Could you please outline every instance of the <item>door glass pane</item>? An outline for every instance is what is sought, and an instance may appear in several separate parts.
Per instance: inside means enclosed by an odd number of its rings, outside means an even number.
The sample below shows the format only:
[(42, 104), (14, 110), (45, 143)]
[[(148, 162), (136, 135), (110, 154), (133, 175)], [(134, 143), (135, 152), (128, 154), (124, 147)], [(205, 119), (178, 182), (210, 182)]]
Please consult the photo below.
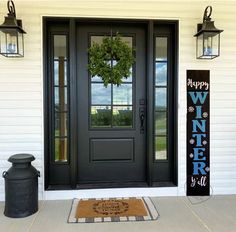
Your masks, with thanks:
[[(107, 34), (103, 36), (97, 35), (99, 36), (95, 35), (91, 36), (91, 46), (94, 43), (101, 44), (103, 40), (104, 37), (110, 37), (111, 35), (112, 34)], [(134, 46), (132, 45), (133, 41), (133, 37), (129, 36), (121, 36), (121, 40), (126, 43), (128, 43), (126, 44), (130, 47)], [(115, 36), (114, 32), (113, 35), (114, 36)]]
[(167, 93), (166, 88), (156, 88), (155, 100), (156, 110), (166, 110), (167, 102)]
[(67, 120), (68, 114), (68, 86), (67, 73), (68, 66), (67, 55), (68, 51), (67, 40), (67, 35), (53, 35), (53, 53), (54, 51), (53, 58), (53, 70), (54, 72), (53, 77), (54, 95), (53, 93), (54, 103), (54, 142), (55, 146), (54, 155), (54, 162), (64, 162), (68, 161), (68, 152), (67, 154), (68, 146), (68, 118)]
[(156, 138), (155, 136), (155, 159), (160, 160), (166, 160), (167, 158), (167, 138), (165, 137), (161, 137), (157, 136)]
[(97, 76), (93, 76), (91, 80), (91, 82), (102, 82), (102, 81), (101, 77)]
[[(61, 83), (60, 84), (66, 86), (67, 84), (67, 61), (64, 59), (61, 58), (59, 59), (54, 60), (54, 85), (58, 86), (59, 85), (59, 70), (60, 72), (60, 79)], [(64, 70), (64, 74), (63, 72)]]
[(111, 115), (111, 107), (109, 106), (92, 106), (91, 109), (91, 123), (92, 127), (111, 127), (111, 120), (112, 122)]
[(107, 105), (111, 104), (111, 85), (109, 85), (106, 87), (101, 83), (93, 83), (91, 84), (92, 100), (92, 104), (103, 105)]
[(55, 87), (54, 90), (54, 99), (55, 107), (55, 111), (67, 111), (67, 87)]
[(132, 84), (122, 84), (119, 86), (114, 86), (113, 89), (113, 104), (116, 105), (132, 105)]
[(91, 36), (91, 45), (94, 43), (101, 44), (102, 44), (102, 43), (104, 36)]
[(56, 59), (60, 57), (68, 58), (67, 57), (67, 36), (65, 35), (54, 35), (54, 59)]
[(167, 63), (165, 62), (157, 62), (156, 65), (155, 70), (156, 68), (156, 85), (161, 86), (166, 86), (167, 84)]
[(132, 121), (133, 116), (132, 107), (130, 106), (122, 107), (118, 106), (114, 106), (113, 109), (113, 126), (116, 127), (132, 127)]
[(122, 79), (123, 84), (125, 82), (132, 82), (132, 80), (133, 70), (131, 66), (130, 73), (131, 73), (129, 77), (125, 78)]
[[(133, 71), (131, 66), (131, 73), (129, 77), (123, 79), (123, 83), (119, 86), (114, 85), (110, 84), (105, 88), (101, 78), (98, 76), (91, 77), (91, 103), (90, 122), (90, 126), (93, 128), (99, 127), (116, 128), (118, 127), (123, 128), (127, 127), (129, 128), (133, 126), (133, 112), (132, 108), (133, 102), (133, 85), (132, 81), (133, 77), (132, 71)], [(99, 35), (95, 35), (91, 36), (91, 44), (96, 43), (101, 44), (104, 37), (106, 36), (111, 37), (110, 33), (103, 36)], [(131, 48), (133, 45), (133, 37), (129, 36), (121, 36), (122, 41), (126, 42)], [(115, 60), (109, 60), (107, 61), (111, 66), (115, 66), (118, 62)], [(115, 33), (112, 34), (115, 36)]]
[(55, 141), (55, 151), (54, 149), (55, 156), (54, 154), (55, 158), (55, 161), (58, 162), (67, 162), (68, 160), (68, 151), (67, 153), (68, 149), (67, 150), (68, 146), (68, 139), (66, 138), (56, 138)]
[(166, 115), (167, 117), (165, 110), (164, 112), (160, 111), (161, 112), (156, 112), (155, 117), (155, 127), (156, 135), (166, 135), (167, 129), (167, 125), (166, 123), (167, 119)]
[(67, 113), (56, 113), (55, 116), (55, 136), (58, 137), (66, 137), (67, 135), (67, 127), (68, 129), (67, 120)]
[(167, 61), (167, 37), (156, 37), (156, 61)]

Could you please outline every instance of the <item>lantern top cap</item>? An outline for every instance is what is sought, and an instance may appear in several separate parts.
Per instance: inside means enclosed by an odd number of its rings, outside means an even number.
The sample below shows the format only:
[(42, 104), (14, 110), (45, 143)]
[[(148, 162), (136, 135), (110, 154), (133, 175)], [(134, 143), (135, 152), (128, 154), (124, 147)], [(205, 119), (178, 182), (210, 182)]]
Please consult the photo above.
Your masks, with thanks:
[(211, 21), (211, 17), (210, 17), (212, 13), (212, 6), (207, 6), (205, 9), (203, 17), (203, 23), (198, 25), (200, 26), (200, 30), (198, 30), (198, 31), (194, 36), (196, 37), (204, 33), (204, 32), (208, 32), (212, 33), (219, 34), (224, 31), (222, 30), (221, 30), (215, 27), (214, 22), (215, 21)]
[(7, 6), (8, 8), (8, 14), (6, 17), (5, 15), (5, 19), (4, 23), (0, 25), (0, 30), (15, 29), (19, 30), (20, 32), (25, 34), (26, 33), (22, 28), (22, 21), (17, 19), (16, 18), (16, 14), (15, 7), (13, 1), (10, 1), (8, 0)]

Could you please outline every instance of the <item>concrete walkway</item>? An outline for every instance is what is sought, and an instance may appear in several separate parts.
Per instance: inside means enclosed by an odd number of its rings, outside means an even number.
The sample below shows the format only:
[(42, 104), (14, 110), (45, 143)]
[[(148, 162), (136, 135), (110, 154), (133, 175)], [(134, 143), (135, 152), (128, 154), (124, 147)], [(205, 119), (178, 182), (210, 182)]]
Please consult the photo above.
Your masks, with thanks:
[(192, 198), (182, 197), (162, 197), (152, 198), (160, 214), (158, 221), (140, 222), (99, 223), (85, 224), (68, 224), (67, 219), (71, 205), (71, 201), (66, 200), (58, 201), (41, 201), (39, 206), (39, 211), (35, 214), (29, 217), (21, 219), (12, 219), (8, 218), (3, 215), (4, 207), (4, 202), (0, 202), (0, 232), (7, 232), (61, 232), (122, 232), (181, 232), (220, 232), (224, 231), (231, 232), (236, 232), (236, 195), (229, 196), (215, 196), (207, 200), (208, 199), (197, 197)]

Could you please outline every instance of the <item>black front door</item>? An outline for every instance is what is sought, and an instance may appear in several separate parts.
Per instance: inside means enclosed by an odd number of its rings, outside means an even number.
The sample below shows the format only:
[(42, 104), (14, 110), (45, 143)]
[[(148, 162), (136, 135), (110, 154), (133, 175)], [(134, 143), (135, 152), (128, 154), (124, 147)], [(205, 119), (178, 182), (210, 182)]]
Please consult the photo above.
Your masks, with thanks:
[[(57, 18), (45, 17), (44, 22), (44, 64), (45, 72), (44, 76), (45, 124), (45, 189), (54, 189), (106, 187), (147, 186), (175, 186), (177, 182), (177, 102), (178, 98), (177, 89), (178, 84), (177, 69), (178, 22), (174, 21), (142, 20), (117, 20), (70, 18)], [(122, 39), (135, 50), (135, 62), (132, 67), (130, 77), (124, 79), (120, 87), (110, 84), (105, 88), (99, 76), (92, 78), (88, 71), (88, 49), (94, 41), (100, 44), (105, 36), (114, 36), (118, 33)], [(116, 64), (115, 59), (112, 64)]]
[[(146, 121), (146, 69), (145, 65), (146, 49), (145, 29), (141, 26), (125, 24), (104, 24), (106, 23), (94, 24), (82, 23), (77, 25), (76, 35), (77, 67), (77, 104), (73, 107), (77, 107), (78, 117), (78, 167), (77, 184), (82, 184), (111, 183), (126, 184), (131, 182), (142, 183), (146, 182), (146, 129), (145, 125)], [(104, 36), (115, 36), (118, 32), (121, 36), (122, 40), (135, 49), (135, 62), (132, 68), (132, 73), (119, 87), (110, 83), (106, 88), (98, 76), (92, 78), (88, 72), (88, 49), (93, 42), (101, 43)]]

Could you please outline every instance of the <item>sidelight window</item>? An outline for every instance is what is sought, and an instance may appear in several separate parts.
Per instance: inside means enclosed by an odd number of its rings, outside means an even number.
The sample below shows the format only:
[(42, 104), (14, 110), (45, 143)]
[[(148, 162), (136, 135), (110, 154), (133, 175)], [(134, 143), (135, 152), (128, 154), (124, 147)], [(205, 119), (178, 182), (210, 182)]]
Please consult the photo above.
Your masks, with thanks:
[(54, 162), (68, 162), (68, 88), (67, 71), (68, 67), (67, 46), (67, 35), (54, 35), (53, 38), (53, 94), (54, 102), (53, 106), (54, 110), (54, 141), (53, 139), (54, 145)]
[(168, 58), (167, 53), (168, 55), (167, 49), (168, 37), (156, 37), (155, 44), (155, 82), (155, 160), (167, 160), (167, 135), (168, 107), (167, 109), (168, 95)]

